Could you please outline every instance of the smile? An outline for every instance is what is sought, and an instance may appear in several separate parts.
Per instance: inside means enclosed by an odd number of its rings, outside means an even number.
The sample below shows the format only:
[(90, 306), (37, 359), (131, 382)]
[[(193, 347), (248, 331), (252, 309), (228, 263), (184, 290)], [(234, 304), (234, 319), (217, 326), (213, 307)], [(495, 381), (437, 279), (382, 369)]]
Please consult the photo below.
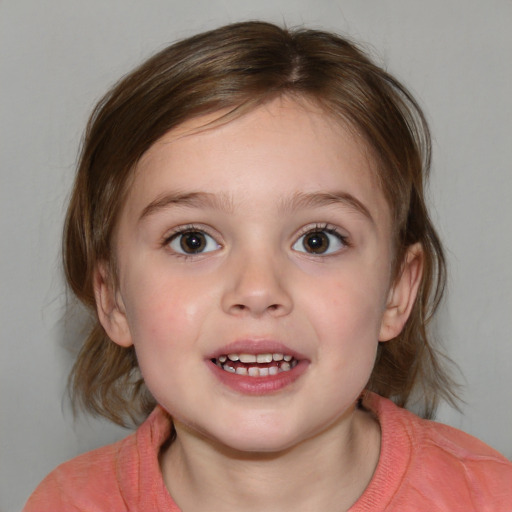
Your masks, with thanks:
[(252, 377), (260, 377), (273, 376), (283, 372), (288, 372), (298, 364), (298, 360), (291, 355), (280, 353), (262, 353), (260, 354), (234, 353), (220, 355), (219, 357), (211, 359), (214, 364), (226, 372)]

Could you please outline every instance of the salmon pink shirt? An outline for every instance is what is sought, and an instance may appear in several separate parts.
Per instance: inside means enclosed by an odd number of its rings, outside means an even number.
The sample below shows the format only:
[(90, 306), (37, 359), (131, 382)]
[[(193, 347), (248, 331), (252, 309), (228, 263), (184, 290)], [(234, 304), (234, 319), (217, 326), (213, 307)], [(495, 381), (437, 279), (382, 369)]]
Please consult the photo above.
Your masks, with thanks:
[[(382, 437), (380, 458), (372, 480), (357, 502), (350, 508), (350, 512), (410, 511), (419, 512), (445, 511), (484, 512), (512, 512), (512, 463), (476, 438), (448, 426), (422, 419), (379, 396), (370, 393), (364, 404), (375, 414), (381, 426)], [(170, 433), (171, 419), (161, 408), (157, 407), (135, 433), (116, 443), (87, 453), (61, 465), (46, 477), (27, 502), (23, 512), (153, 512), (158, 511), (181, 512), (164, 485), (157, 455)]]

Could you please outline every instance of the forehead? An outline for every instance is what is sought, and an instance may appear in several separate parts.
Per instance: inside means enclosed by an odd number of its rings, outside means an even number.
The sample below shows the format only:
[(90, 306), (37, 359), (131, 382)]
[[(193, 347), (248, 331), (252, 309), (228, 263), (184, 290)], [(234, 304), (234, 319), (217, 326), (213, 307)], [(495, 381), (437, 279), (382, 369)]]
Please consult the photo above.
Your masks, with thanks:
[(366, 146), (354, 132), (313, 103), (282, 97), (235, 117), (224, 116), (227, 112), (218, 112), (187, 121), (169, 132), (151, 146), (139, 162), (135, 170), (134, 180), (128, 194), (130, 209), (141, 211), (148, 202), (168, 192), (204, 191), (222, 195), (233, 203), (271, 197), (275, 204), (281, 204), (297, 193), (343, 191), (356, 197), (380, 218), (387, 208), (377, 180), (377, 166)]

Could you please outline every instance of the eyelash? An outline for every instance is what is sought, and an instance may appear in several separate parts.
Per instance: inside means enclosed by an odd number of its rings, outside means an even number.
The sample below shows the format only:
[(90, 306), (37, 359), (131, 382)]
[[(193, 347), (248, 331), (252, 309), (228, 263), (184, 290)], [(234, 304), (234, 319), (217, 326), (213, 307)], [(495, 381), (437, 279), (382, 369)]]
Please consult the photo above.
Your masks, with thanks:
[(172, 242), (179, 237), (188, 233), (203, 233), (215, 241), (215, 242), (220, 248), (220, 244), (216, 241), (216, 237), (209, 233), (209, 230), (204, 226), (200, 226), (191, 224), (176, 228), (172, 233), (164, 237), (161, 244), (164, 247), (168, 247), (172, 252), (174, 256), (186, 259), (194, 258), (206, 253), (202, 252), (194, 253), (183, 253), (176, 251), (169, 247)]
[[(299, 244), (302, 239), (309, 234), (318, 233), (327, 233), (336, 237), (344, 248), (351, 247), (349, 237), (340, 233), (337, 227), (326, 223), (306, 227), (300, 232), (292, 246), (292, 248)], [(196, 232), (203, 233), (210, 238), (214, 240), (219, 247), (221, 246), (205, 226), (201, 226), (190, 224), (175, 229), (172, 233), (164, 237), (161, 245), (164, 247), (169, 247), (171, 243), (179, 237), (188, 233), (192, 233)], [(192, 253), (187, 254), (170, 249), (175, 256), (187, 259), (197, 257), (212, 251)], [(295, 249), (298, 252), (302, 252), (311, 256), (316, 256), (323, 257), (338, 253), (339, 249), (332, 253), (317, 253)]]
[[(340, 233), (337, 227), (327, 223), (323, 223), (314, 225), (313, 227), (309, 226), (303, 229), (297, 238), (292, 247), (293, 247), (300, 242), (300, 240), (309, 234), (325, 232), (336, 237), (343, 246), (345, 248), (351, 247), (351, 243), (349, 237)], [(314, 256), (325, 257), (334, 254), (338, 253), (340, 251), (336, 251), (332, 253), (318, 253), (303, 251), (298, 252), (304, 252), (310, 256)]]

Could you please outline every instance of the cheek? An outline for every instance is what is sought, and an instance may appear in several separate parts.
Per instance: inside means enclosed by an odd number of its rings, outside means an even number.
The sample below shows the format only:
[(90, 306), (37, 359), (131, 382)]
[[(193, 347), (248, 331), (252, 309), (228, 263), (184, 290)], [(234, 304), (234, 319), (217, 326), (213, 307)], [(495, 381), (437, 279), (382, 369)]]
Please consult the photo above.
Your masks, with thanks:
[(197, 280), (187, 278), (179, 268), (173, 268), (164, 255), (150, 255), (143, 258), (133, 258), (132, 262), (127, 262), (122, 287), (125, 296), (129, 298), (131, 307), (129, 309), (134, 312), (138, 311), (150, 316), (165, 314), (171, 314), (178, 309), (188, 308), (194, 297), (198, 297), (199, 293)]
[(326, 281), (323, 286), (318, 286), (313, 293), (308, 294), (304, 299), (309, 306), (313, 308), (318, 319), (331, 334), (331, 339), (339, 335), (341, 339), (353, 339), (362, 341), (365, 337), (377, 342), (377, 339), (384, 310), (385, 299), (387, 294), (385, 284), (375, 275), (347, 272), (345, 277)]
[(143, 276), (132, 273), (126, 281), (126, 294), (130, 299), (126, 306), (126, 313), (140, 369), (147, 386), (157, 401), (164, 404), (170, 409), (174, 409), (175, 396), (169, 390), (180, 389), (184, 378), (194, 373), (191, 361), (196, 360), (197, 341), (200, 337), (202, 318), (204, 314), (203, 297), (194, 287), (180, 279), (162, 278), (162, 272), (153, 273), (145, 272)]
[(322, 326), (324, 334), (324, 343), (322, 348), (323, 358), (330, 369), (325, 372), (333, 378), (326, 384), (333, 396), (340, 396), (340, 400), (345, 398), (344, 393), (349, 393), (351, 400), (355, 400), (368, 381), (374, 366), (378, 347), (378, 339), (383, 312), (381, 302), (376, 299), (379, 291), (369, 286), (364, 286), (364, 281), (358, 280), (348, 287), (348, 281), (338, 285), (335, 290), (336, 295), (324, 309), (325, 313), (322, 319)]
[(155, 349), (173, 351), (182, 343), (199, 329), (201, 324), (200, 319), (204, 313), (204, 309), (208, 301), (203, 290), (199, 290), (197, 284), (191, 281), (158, 270), (138, 272), (134, 269), (127, 277), (124, 284), (125, 296), (130, 298), (125, 304), (126, 314), (134, 345), (139, 354), (147, 345)]

